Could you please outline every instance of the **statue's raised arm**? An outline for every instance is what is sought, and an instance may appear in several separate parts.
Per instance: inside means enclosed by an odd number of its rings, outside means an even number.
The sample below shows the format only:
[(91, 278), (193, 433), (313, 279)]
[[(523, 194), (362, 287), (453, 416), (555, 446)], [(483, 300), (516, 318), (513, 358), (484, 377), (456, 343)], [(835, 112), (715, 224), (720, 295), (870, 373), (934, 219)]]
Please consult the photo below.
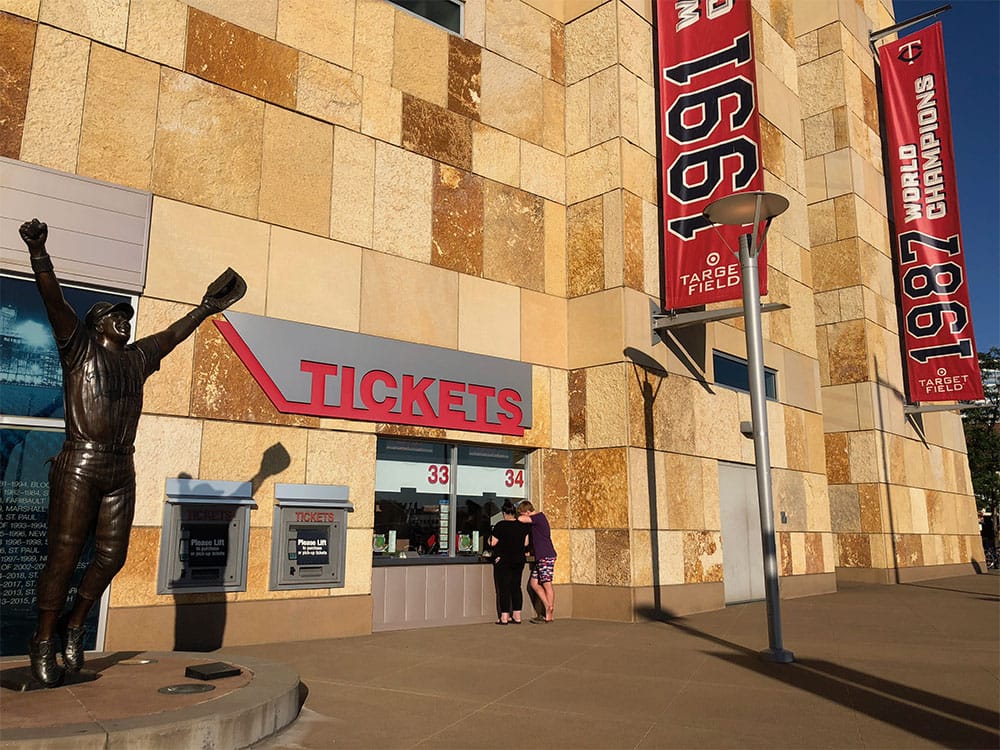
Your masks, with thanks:
[(79, 322), (74, 310), (66, 301), (59, 283), (55, 275), (52, 262), (47, 252), (46, 245), (48, 230), (47, 224), (35, 218), (20, 225), (19, 233), (28, 249), (32, 268), (39, 291), (56, 340), (61, 342), (68, 339)]

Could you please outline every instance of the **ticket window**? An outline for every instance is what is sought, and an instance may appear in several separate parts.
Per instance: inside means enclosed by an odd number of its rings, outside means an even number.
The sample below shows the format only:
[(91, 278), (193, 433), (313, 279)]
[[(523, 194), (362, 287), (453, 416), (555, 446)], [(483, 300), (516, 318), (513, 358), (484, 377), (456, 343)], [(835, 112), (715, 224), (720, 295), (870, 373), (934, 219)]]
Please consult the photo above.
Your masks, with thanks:
[(347, 520), (347, 513), (353, 511), (353, 505), (348, 501), (349, 488), (339, 485), (279, 484), (275, 486), (276, 503), (273, 521), (270, 590), (293, 589), (336, 588), (344, 587)]
[(214, 480), (184, 479), (168, 479), (157, 583), (157, 594), (240, 591), (246, 590), (249, 537), (249, 510), (254, 507), (251, 483)]

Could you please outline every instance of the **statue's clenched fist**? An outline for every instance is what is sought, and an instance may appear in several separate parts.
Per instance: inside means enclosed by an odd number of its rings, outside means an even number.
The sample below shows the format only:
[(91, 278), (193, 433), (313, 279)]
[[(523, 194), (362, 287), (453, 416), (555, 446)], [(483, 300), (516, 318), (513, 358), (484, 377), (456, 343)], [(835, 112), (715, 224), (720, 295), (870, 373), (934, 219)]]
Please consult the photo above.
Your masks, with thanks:
[(34, 257), (45, 254), (45, 246), (48, 228), (46, 224), (35, 218), (30, 221), (22, 224), (19, 229), (20, 236), (25, 243), (29, 250), (30, 255)]

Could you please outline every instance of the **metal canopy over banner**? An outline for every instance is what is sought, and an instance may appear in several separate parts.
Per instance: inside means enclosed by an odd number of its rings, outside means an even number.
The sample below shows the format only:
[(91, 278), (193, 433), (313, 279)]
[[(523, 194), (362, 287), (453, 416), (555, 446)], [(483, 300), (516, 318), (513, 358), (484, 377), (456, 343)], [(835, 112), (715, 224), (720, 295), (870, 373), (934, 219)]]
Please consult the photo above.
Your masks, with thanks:
[(974, 337), (962, 245), (941, 25), (937, 23), (879, 48), (884, 101), (889, 172), (895, 224), (902, 327), (909, 394), (911, 402), (966, 401), (984, 398)]
[[(764, 189), (760, 160), (760, 137), (752, 40), (750, 0), (717, 0), (707, 3), (657, 0), (662, 175), (662, 218), (664, 225), (664, 307), (670, 310), (741, 298), (739, 261), (727, 247), (737, 248), (739, 236), (748, 231), (740, 226), (713, 227), (701, 212), (712, 201), (736, 192)], [(760, 294), (766, 294), (766, 259), (760, 259)]]

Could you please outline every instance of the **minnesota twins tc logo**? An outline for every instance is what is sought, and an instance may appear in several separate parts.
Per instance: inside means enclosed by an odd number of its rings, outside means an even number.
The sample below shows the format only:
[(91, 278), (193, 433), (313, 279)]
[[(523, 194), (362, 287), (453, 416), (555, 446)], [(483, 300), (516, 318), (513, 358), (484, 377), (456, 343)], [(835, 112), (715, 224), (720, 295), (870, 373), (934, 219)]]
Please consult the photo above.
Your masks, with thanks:
[(922, 54), (922, 44), (920, 40), (913, 40), (902, 46), (897, 56), (898, 60), (905, 62), (912, 65)]

